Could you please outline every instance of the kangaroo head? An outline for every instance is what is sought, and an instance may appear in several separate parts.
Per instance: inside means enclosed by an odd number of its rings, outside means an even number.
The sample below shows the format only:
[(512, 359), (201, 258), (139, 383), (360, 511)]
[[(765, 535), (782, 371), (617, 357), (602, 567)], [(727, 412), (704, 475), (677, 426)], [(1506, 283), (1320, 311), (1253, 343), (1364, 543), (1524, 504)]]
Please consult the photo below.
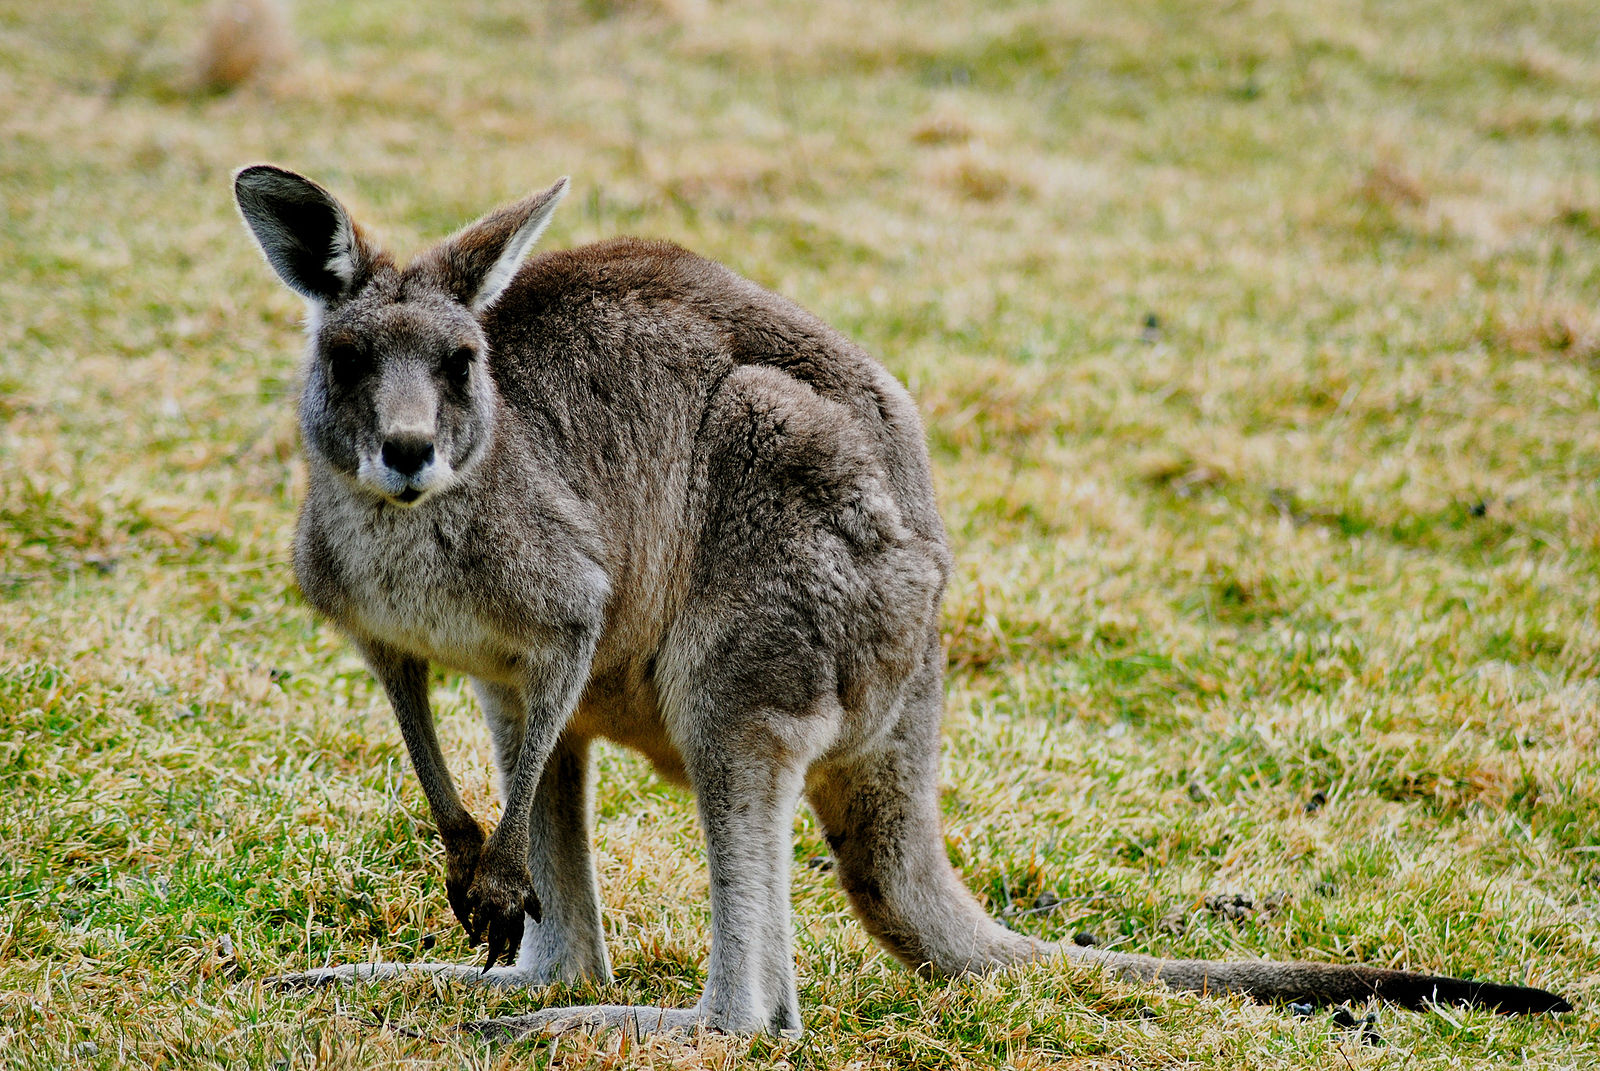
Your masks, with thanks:
[(566, 180), (483, 218), (401, 267), (368, 240), (341, 204), (322, 187), (291, 171), (257, 164), (237, 172), (233, 189), (241, 214), (271, 266), (285, 283), (308, 302), (309, 359), (301, 405), (302, 432), (309, 452), (366, 493), (407, 507), (454, 484), (481, 457), (491, 438), (497, 400), (486, 362), (487, 342), (479, 318), (504, 291), (566, 190)]

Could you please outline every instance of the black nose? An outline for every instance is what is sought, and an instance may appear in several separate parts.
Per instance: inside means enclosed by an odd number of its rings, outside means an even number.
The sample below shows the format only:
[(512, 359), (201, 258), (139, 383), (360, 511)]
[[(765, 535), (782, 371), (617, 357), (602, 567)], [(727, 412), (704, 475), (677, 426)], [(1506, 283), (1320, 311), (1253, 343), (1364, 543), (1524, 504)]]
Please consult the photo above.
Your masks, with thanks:
[(407, 477), (413, 476), (434, 458), (434, 446), (431, 440), (413, 437), (397, 437), (384, 442), (381, 453), (384, 464), (393, 470)]

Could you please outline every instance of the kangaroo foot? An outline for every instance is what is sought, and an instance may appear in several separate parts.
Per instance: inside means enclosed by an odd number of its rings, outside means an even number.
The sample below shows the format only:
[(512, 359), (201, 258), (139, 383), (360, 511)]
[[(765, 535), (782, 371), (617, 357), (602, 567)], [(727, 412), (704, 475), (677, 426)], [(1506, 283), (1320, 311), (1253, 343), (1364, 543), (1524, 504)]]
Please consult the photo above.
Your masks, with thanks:
[(734, 1032), (747, 1032), (712, 1022), (712, 1017), (697, 1008), (669, 1008), (649, 1006), (597, 1005), (546, 1009), (535, 1013), (482, 1020), (462, 1024), (458, 1029), (493, 1041), (512, 1041), (535, 1034), (558, 1034), (580, 1030), (596, 1033), (611, 1029), (624, 1029), (633, 1037), (662, 1032), (691, 1031), (698, 1028)]
[(485, 970), (478, 965), (431, 962), (412, 963), (372, 962), (347, 964), (273, 976), (266, 979), (264, 984), (285, 989), (302, 989), (361, 982), (375, 982), (421, 976), (438, 977), (471, 984), (510, 988), (529, 987), (547, 984), (549, 979), (540, 972), (511, 965)]

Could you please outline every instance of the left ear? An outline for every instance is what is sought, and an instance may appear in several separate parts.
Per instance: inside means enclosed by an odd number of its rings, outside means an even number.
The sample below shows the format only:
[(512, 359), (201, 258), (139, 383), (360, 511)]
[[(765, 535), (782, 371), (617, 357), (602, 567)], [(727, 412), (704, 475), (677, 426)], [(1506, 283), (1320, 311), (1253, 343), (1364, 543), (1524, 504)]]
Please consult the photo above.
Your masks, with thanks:
[(568, 188), (568, 179), (564, 177), (548, 189), (494, 212), (465, 228), (440, 244), (427, 257), (435, 262), (447, 290), (476, 314), (489, 308), (512, 280), (526, 255), (548, 224), (554, 210)]

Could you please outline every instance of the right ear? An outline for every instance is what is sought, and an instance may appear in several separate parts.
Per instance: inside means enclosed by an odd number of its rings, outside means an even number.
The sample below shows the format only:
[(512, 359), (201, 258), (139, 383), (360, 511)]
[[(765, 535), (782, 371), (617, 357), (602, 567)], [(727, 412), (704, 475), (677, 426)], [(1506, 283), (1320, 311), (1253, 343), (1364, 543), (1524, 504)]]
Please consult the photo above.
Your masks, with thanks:
[(315, 183), (291, 171), (269, 165), (252, 165), (239, 170), (234, 177), (234, 194), (242, 216), (270, 265), (290, 288), (314, 303), (326, 306), (350, 292), (372, 256), (347, 212), (331, 194)]

